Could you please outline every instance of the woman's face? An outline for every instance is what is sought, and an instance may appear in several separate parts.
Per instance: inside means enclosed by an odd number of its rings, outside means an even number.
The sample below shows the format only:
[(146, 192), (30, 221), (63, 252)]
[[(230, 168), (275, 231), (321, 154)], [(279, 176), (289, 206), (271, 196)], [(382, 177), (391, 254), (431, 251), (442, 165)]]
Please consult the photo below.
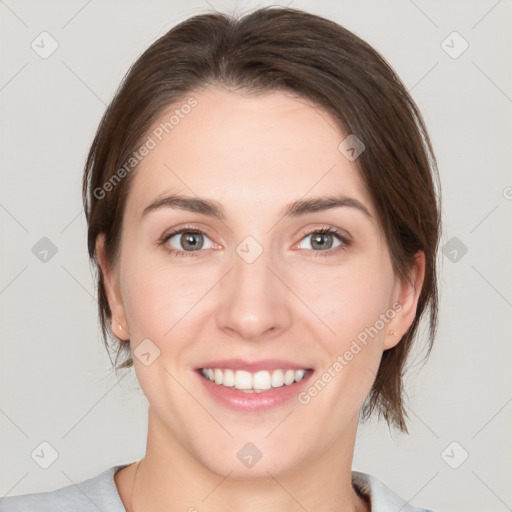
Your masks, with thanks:
[[(327, 113), (281, 91), (250, 97), (216, 88), (192, 94), (198, 104), (179, 110), (186, 100), (174, 106), (154, 124), (148, 151), (135, 172), (124, 214), (120, 259), (107, 278), (114, 334), (130, 339), (137, 378), (150, 404), (150, 436), (158, 436), (159, 442), (182, 446), (193, 458), (212, 471), (235, 478), (259, 478), (278, 474), (347, 449), (354, 440), (360, 408), (372, 385), (383, 351), (399, 341), (390, 331), (404, 333), (413, 321), (418, 294), (409, 286), (395, 281), (386, 242), (381, 234), (373, 203), (356, 170), (357, 161), (349, 161), (337, 147), (346, 137)], [(309, 201), (322, 198), (345, 199), (335, 204), (307, 208)], [(283, 386), (283, 378), (301, 377), (291, 370), (308, 370), (301, 381)], [(214, 377), (228, 385), (211, 382), (202, 375), (201, 368), (211, 369)], [(261, 393), (232, 389), (235, 378), (237, 387), (272, 388)], [(180, 113), (172, 125), (164, 125), (177, 108)], [(170, 195), (183, 197), (182, 202), (160, 201)], [(207, 208), (201, 201), (215, 202), (218, 208)], [(310, 233), (328, 227), (333, 233)], [(300, 204), (285, 214), (296, 201)], [(121, 323), (126, 331), (116, 330)]]

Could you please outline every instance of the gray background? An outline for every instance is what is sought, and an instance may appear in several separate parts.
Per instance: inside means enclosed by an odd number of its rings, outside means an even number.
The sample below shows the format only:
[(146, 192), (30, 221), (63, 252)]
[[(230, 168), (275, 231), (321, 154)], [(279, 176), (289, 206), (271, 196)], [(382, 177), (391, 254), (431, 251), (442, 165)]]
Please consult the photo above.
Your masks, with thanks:
[[(38, 1), (0, 0), (1, 33), (1, 180), (0, 199), (1, 249), (0, 301), (2, 318), (0, 421), (1, 433), (0, 496), (48, 490), (88, 479), (114, 464), (129, 463), (145, 453), (147, 403), (132, 372), (116, 380), (99, 336), (94, 284), (87, 257), (85, 220), (81, 206), (80, 183), (84, 160), (100, 117), (129, 66), (145, 48), (179, 21), (210, 9), (241, 11), (267, 2), (199, 1)], [(308, 10), (339, 22), (375, 46), (396, 69), (423, 112), (438, 156), (443, 189), (443, 244), (446, 254), (440, 253), (441, 314), (439, 334), (430, 361), (422, 368), (418, 357), (407, 379), (411, 409), (410, 436), (390, 432), (385, 423), (374, 421), (360, 428), (353, 468), (375, 475), (408, 501), (438, 511), (512, 511), (510, 425), (512, 421), (511, 332), (512, 304), (511, 251), (512, 176), (510, 172), (512, 137), (511, 0), (431, 2), (417, 0), (320, 2), (294, 0), (290, 6)], [(47, 470), (39, 466), (46, 462), (32, 453), (41, 453), (41, 442), (48, 442), (59, 456)], [(33, 248), (46, 236), (58, 251), (42, 262)], [(59, 43), (56, 51), (45, 59), (31, 47), (33, 40), (39, 52), (51, 49), (49, 36), (38, 36), (45, 30)], [(42, 445), (46, 457), (51, 457), (52, 449)], [(465, 40), (470, 46), (460, 56)]]

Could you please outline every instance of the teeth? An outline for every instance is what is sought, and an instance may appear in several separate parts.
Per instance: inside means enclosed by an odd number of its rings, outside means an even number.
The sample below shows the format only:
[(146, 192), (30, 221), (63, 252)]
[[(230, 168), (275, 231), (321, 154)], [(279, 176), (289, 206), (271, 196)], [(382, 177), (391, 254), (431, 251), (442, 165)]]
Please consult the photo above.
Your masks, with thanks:
[(236, 389), (243, 390), (247, 390), (252, 389), (252, 376), (250, 372), (238, 370), (235, 374), (235, 380), (234, 385)]
[(267, 371), (259, 371), (253, 375), (252, 380), (252, 388), (257, 389), (267, 390), (271, 389), (271, 374)]
[(279, 369), (272, 372), (271, 382), (271, 386), (274, 387), (280, 387), (284, 385), (284, 375), (282, 370)]
[(295, 382), (300, 382), (303, 378), (305, 374), (305, 371), (303, 370), (297, 370), (299, 371), (295, 371), (295, 373), (294, 378)]
[(228, 369), (223, 371), (221, 369), (221, 373), (223, 374), (222, 380), (222, 384), (225, 386), (230, 387), (234, 387), (235, 381), (235, 372), (232, 370)]
[(302, 369), (298, 370), (287, 369), (287, 370), (278, 369), (271, 372), (267, 371), (258, 371), (253, 374), (247, 371), (215, 368), (216, 369), (202, 369), (201, 371), (204, 377), (217, 384), (247, 392), (260, 392), (301, 381), (307, 370)]
[(294, 382), (295, 378), (295, 374), (294, 370), (289, 369), (288, 371), (287, 369), (284, 375), (284, 383), (285, 385), (289, 385)]

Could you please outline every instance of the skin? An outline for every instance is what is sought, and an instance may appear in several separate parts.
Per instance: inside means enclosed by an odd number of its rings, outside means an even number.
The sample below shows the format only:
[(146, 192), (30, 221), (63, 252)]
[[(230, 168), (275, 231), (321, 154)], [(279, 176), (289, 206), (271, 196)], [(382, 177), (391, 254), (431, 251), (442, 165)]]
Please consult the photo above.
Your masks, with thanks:
[[(137, 168), (124, 211), (120, 258), (111, 269), (106, 263), (102, 236), (98, 237), (96, 248), (113, 316), (113, 333), (131, 341), (132, 350), (148, 337), (161, 353), (148, 367), (134, 357), (135, 373), (149, 402), (147, 451), (138, 469), (131, 507), (130, 499), (136, 468), (133, 464), (116, 473), (115, 481), (126, 510), (184, 511), (192, 507), (199, 511), (221, 512), (226, 510), (284, 512), (305, 510), (362, 511), (369, 509), (351, 486), (351, 469), (359, 411), (373, 383), (383, 353), (401, 340), (389, 331), (404, 333), (413, 322), (424, 275), (424, 254), (419, 252), (408, 283), (395, 279), (386, 242), (379, 227), (372, 200), (352, 163), (337, 148), (346, 137), (329, 114), (303, 100), (281, 91), (252, 96), (211, 87), (192, 94), (199, 104), (148, 154)], [(316, 369), (313, 380), (327, 370), (365, 328), (370, 326), (398, 300), (403, 309), (305, 406), (294, 399), (274, 410), (257, 414), (233, 412), (211, 400), (194, 370), (200, 363), (216, 359), (238, 357), (250, 360), (276, 357)], [(164, 208), (141, 218), (142, 210), (161, 194), (170, 192), (210, 198), (221, 202), (227, 215), (224, 221), (199, 213)], [(372, 217), (352, 207), (339, 207), (294, 218), (282, 218), (281, 209), (294, 200), (338, 192), (361, 201)], [(173, 256), (156, 242), (171, 229), (186, 224), (206, 232), (198, 258), (186, 254), (180, 234), (166, 244), (185, 253), (185, 257)], [(353, 244), (335, 252), (341, 242), (333, 234), (331, 253), (313, 247), (308, 231), (329, 226), (348, 232)], [(234, 249), (250, 234), (264, 250), (250, 265)], [(235, 455), (247, 441), (256, 445), (263, 455), (256, 465), (247, 469)], [(154, 126), (170, 117), (165, 112)]]

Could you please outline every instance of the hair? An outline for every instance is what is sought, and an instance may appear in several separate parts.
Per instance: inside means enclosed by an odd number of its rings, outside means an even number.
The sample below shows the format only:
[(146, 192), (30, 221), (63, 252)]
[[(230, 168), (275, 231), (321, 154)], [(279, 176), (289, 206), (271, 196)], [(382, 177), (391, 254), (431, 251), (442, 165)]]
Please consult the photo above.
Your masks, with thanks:
[[(107, 333), (116, 348), (115, 370), (133, 366), (129, 340), (115, 339), (109, 326), (112, 316), (95, 250), (97, 236), (104, 233), (106, 261), (110, 269), (118, 261), (124, 209), (134, 171), (118, 174), (162, 113), (194, 92), (211, 85), (254, 94), (278, 91), (293, 93), (328, 112), (346, 134), (354, 134), (364, 143), (365, 149), (355, 162), (359, 174), (372, 198), (381, 228), (387, 241), (394, 273), (401, 280), (408, 279), (417, 251), (425, 252), (425, 274), (414, 321), (396, 346), (384, 351), (375, 381), (361, 409), (360, 417), (364, 422), (375, 412), (400, 431), (407, 432), (403, 379), (406, 362), (422, 317), (428, 311), (426, 358), (430, 355), (437, 326), (438, 302), (436, 256), (440, 233), (440, 189), (436, 160), (421, 113), (394, 70), (376, 50), (353, 33), (334, 22), (297, 9), (264, 7), (240, 17), (221, 13), (209, 13), (195, 16), (180, 23), (154, 42), (132, 65), (102, 117), (85, 164), (82, 187), (84, 209), (88, 225), (88, 253), (97, 275), (99, 319), (104, 342), (110, 357)], [(118, 366), (120, 356), (126, 356)]]

